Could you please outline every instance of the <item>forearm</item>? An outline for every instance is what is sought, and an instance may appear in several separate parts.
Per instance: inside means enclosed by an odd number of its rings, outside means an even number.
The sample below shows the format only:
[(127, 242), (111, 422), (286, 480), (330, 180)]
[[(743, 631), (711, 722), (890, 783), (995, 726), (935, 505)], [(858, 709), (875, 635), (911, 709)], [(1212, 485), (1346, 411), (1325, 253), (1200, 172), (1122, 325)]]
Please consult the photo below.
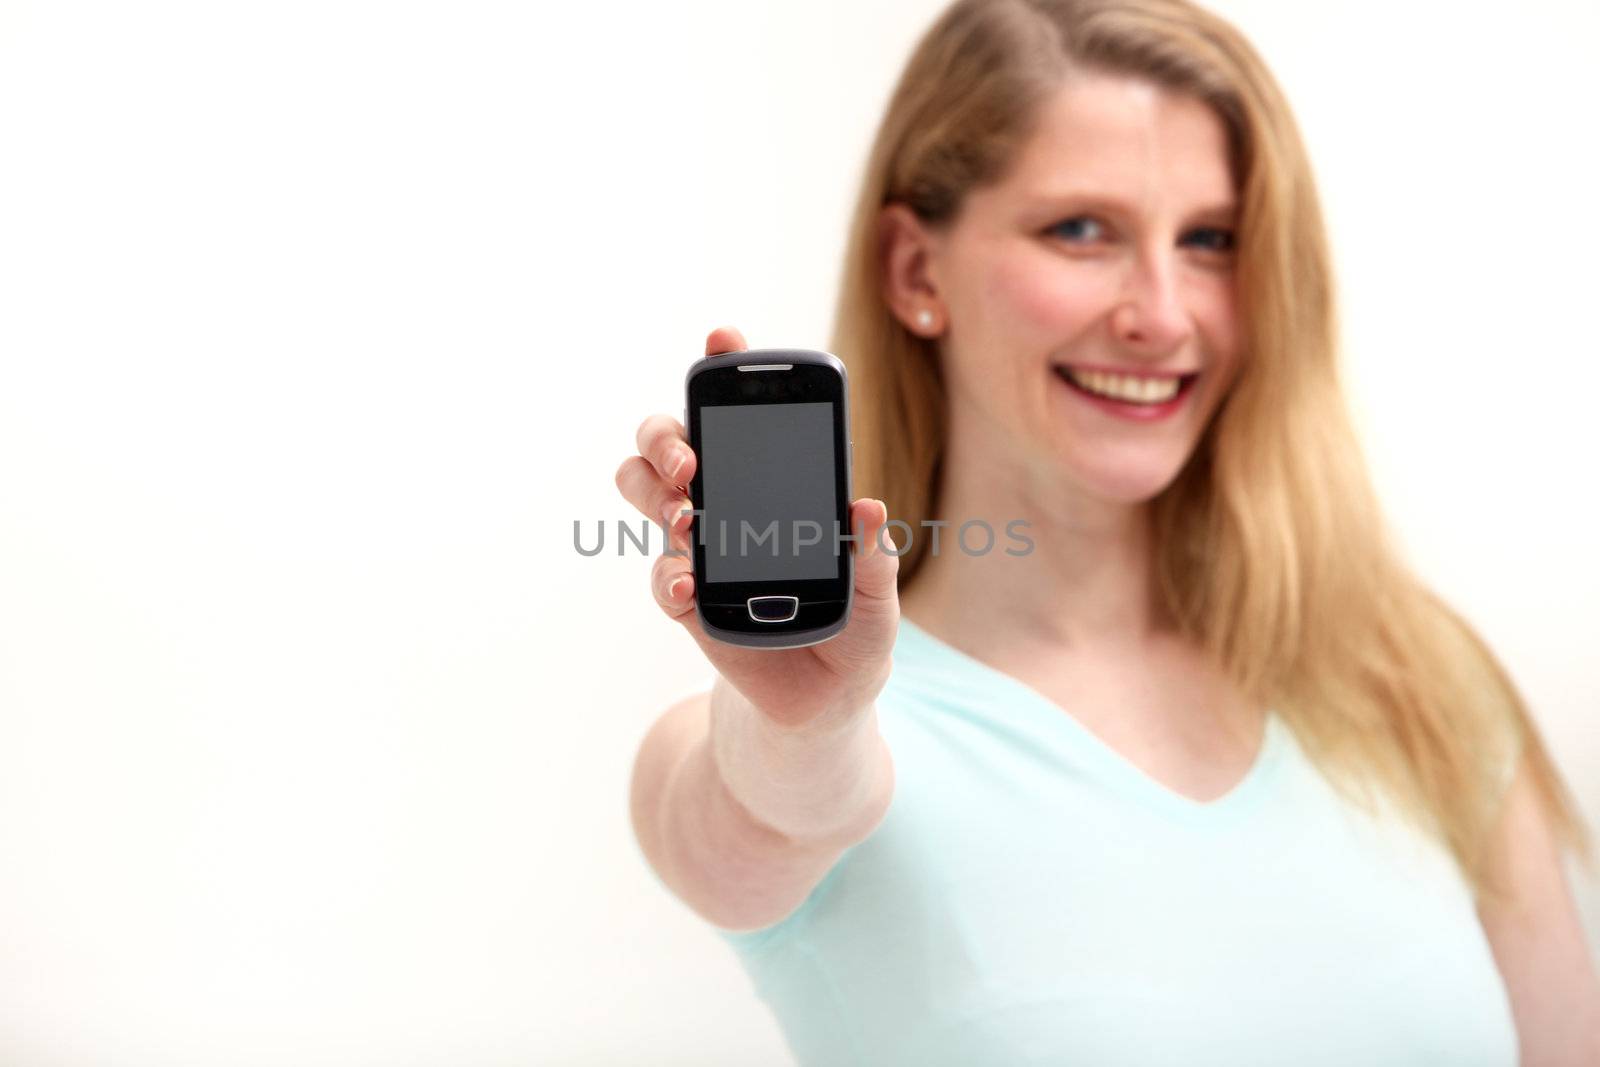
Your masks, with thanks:
[(886, 809), (892, 792), (892, 762), (878, 727), (876, 705), (838, 710), (805, 727), (791, 730), (777, 727), (756, 711), (738, 691), (719, 677), (710, 694), (708, 751), (729, 795), (759, 824), (795, 841), (836, 844), (841, 848), (860, 840), (875, 827)]
[(642, 747), (635, 782), (635, 824), (647, 855), (665, 882), (694, 910), (715, 924), (730, 929), (754, 929), (784, 918), (808, 895), (846, 848), (868, 836), (886, 813), (893, 790), (893, 766), (871, 708), (825, 732), (774, 733), (732, 688), (664, 718)]

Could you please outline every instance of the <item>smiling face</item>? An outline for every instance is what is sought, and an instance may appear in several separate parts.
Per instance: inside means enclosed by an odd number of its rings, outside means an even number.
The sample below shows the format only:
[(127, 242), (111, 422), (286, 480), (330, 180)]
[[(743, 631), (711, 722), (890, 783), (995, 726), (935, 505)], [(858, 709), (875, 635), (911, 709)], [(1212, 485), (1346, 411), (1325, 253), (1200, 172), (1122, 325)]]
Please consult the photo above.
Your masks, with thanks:
[[(969, 191), (949, 228), (924, 234), (926, 293), (901, 285), (895, 308), (912, 331), (940, 338), (954, 444), (978, 440), (989, 461), (1022, 464), (1051, 485), (1066, 477), (1081, 493), (1130, 504), (1154, 497), (1178, 475), (1234, 378), (1238, 363), (1233, 252), (1236, 200), (1225, 126), (1206, 104), (1137, 79), (1097, 74), (1076, 78), (1046, 102), (1037, 128), (1002, 181)], [(937, 312), (931, 325), (917, 318), (931, 300)]]

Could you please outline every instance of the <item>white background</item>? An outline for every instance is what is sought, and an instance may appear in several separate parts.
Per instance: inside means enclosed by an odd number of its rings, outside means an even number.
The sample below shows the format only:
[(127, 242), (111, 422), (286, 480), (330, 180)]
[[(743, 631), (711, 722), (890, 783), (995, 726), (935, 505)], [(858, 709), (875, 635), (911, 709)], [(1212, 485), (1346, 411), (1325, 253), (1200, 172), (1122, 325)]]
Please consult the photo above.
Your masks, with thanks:
[[(571, 524), (627, 517), (611, 478), (644, 414), (679, 409), (682, 374), (713, 326), (737, 324), (754, 346), (826, 347), (847, 208), (889, 86), (936, 2), (320, 3), (5, 3), (0, 19), (0, 1061), (10, 1065), (786, 1064), (779, 1033), (728, 950), (653, 880), (635, 849), (626, 819), (627, 772), (642, 732), (668, 701), (705, 683), (709, 669), (649, 600), (646, 557), (576, 554)], [(1384, 500), (1415, 564), (1484, 631), (1522, 687), (1590, 819), (1600, 821), (1599, 517), (1595, 511), (1599, 213), (1591, 106), (1600, 96), (1600, 10), (1589, 2), (1301, 4), (1222, 2), (1284, 81), (1312, 148), (1340, 261), (1352, 394)], [(1580, 886), (1590, 931), (1600, 925), (1600, 894)]]

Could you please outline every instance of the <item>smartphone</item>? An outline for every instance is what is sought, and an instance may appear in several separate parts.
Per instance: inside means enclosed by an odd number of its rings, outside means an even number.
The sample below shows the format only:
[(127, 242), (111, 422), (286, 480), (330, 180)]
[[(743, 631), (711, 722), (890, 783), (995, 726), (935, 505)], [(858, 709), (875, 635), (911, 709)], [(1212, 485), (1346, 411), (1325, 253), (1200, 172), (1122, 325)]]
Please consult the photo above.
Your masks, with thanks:
[(851, 455), (845, 367), (833, 354), (811, 350), (765, 349), (722, 354), (698, 360), (687, 374), (685, 424), (698, 464), (688, 489), (694, 513), (690, 539), (698, 617), (708, 635), (731, 644), (767, 648), (794, 648), (820, 643), (844, 629), (853, 599), (853, 560), (850, 548)]

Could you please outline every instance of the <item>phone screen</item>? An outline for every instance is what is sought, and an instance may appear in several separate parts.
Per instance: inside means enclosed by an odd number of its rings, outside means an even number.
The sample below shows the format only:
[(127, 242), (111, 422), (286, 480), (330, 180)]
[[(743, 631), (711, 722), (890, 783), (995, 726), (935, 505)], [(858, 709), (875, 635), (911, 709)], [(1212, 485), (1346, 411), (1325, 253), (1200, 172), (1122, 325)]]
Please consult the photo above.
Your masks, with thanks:
[(703, 405), (700, 409), (703, 503), (700, 531), (705, 543), (706, 581), (715, 582), (834, 579), (839, 569), (835, 535), (838, 511), (834, 448), (835, 406), (831, 401), (740, 405)]

